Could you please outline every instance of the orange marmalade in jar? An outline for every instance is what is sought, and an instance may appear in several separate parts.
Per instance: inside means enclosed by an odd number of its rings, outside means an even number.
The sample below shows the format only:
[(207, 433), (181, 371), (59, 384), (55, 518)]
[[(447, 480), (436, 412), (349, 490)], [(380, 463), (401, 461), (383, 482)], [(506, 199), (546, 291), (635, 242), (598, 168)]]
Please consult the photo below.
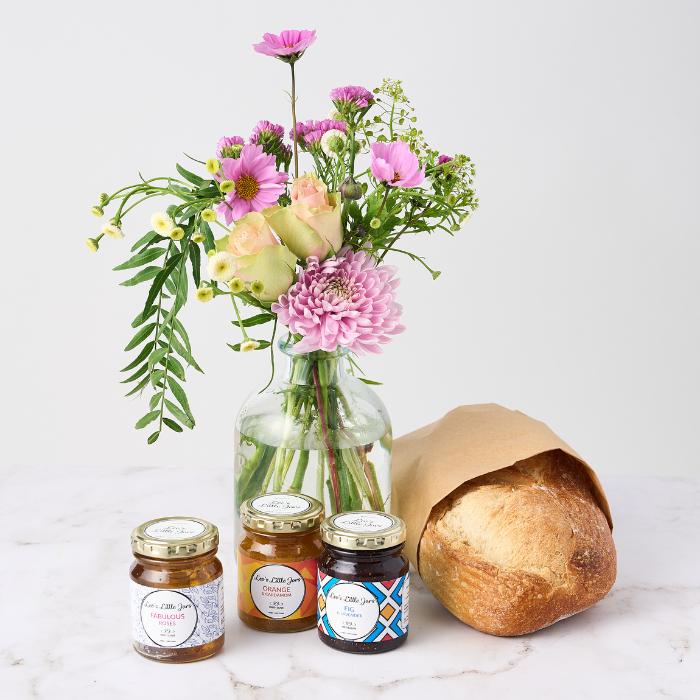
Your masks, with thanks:
[(248, 500), (241, 505), (241, 522), (244, 534), (238, 549), (238, 614), (243, 622), (258, 630), (270, 632), (293, 632), (313, 628), (316, 624), (316, 612), (317, 562), (322, 550), (319, 528), (323, 517), (323, 506), (318, 500), (301, 494), (283, 493), (268, 493)]
[(224, 643), (223, 568), (216, 555), (219, 538), (217, 527), (204, 520), (188, 517), (170, 517), (151, 520), (137, 527), (132, 533), (131, 542), (135, 560), (130, 568), (133, 645), (139, 653), (149, 658), (166, 662), (189, 662), (207, 658), (220, 650)]

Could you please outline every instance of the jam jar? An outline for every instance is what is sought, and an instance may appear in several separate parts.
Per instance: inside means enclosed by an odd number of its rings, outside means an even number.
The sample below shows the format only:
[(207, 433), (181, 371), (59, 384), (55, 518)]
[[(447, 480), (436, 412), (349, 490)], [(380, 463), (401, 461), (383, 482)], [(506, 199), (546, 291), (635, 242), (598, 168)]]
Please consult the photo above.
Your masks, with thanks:
[(202, 519), (178, 516), (151, 520), (139, 526), (132, 532), (131, 542), (135, 560), (130, 568), (133, 645), (139, 653), (149, 658), (166, 662), (191, 662), (210, 657), (221, 649), (224, 643), (223, 566), (216, 556), (219, 538), (217, 527)]
[(293, 632), (313, 628), (316, 623), (317, 562), (322, 550), (319, 527), (323, 517), (323, 505), (315, 499), (301, 494), (272, 492), (246, 500), (240, 508), (243, 537), (238, 548), (238, 614), (243, 622), (258, 630), (270, 632)]
[(325, 549), (319, 561), (318, 574), (317, 621), (319, 638), (326, 644), (338, 650), (357, 653), (377, 653), (395, 649), (407, 640), (409, 621), (409, 564), (402, 552), (406, 536), (405, 524), (400, 518), (386, 513), (366, 512), (343, 512), (330, 516), (320, 527)]

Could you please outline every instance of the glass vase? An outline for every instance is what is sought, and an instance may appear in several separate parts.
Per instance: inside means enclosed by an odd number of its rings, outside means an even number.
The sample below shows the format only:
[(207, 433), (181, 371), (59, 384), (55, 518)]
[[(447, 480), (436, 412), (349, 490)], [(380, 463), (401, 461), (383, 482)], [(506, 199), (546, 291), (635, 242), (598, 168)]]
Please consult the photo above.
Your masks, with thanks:
[(287, 368), (283, 378), (260, 393), (252, 395), (241, 408), (236, 425), (235, 494), (237, 515), (241, 503), (248, 498), (271, 491), (302, 493), (318, 499), (324, 504), (326, 514), (349, 510), (389, 511), (391, 498), (390, 462), (392, 437), (390, 420), (384, 404), (369, 386), (349, 372), (348, 350), (340, 348), (334, 352), (317, 351), (299, 354), (290, 343), (283, 341), (278, 346), (286, 358)]

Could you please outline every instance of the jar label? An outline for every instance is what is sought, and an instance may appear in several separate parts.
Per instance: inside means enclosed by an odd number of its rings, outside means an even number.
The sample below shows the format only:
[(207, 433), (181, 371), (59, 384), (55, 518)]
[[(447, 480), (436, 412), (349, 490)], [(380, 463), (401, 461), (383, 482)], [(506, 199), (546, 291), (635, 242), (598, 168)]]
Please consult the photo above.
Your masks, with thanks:
[(177, 519), (173, 518), (159, 521), (150, 525), (144, 530), (144, 534), (150, 537), (166, 540), (176, 540), (189, 539), (197, 536), (204, 532), (206, 528), (204, 524), (196, 520), (186, 519)]
[(355, 533), (372, 533), (387, 529), (394, 525), (394, 519), (380, 513), (362, 513), (358, 512), (343, 514), (335, 517), (333, 523), (336, 527)]
[(251, 616), (266, 619), (298, 619), (314, 616), (316, 594), (317, 560), (313, 559), (292, 562), (267, 564), (248, 556), (239, 550), (238, 555), (238, 609)]
[(184, 648), (198, 646), (214, 641), (224, 634), (224, 622), (223, 579), (220, 575), (217, 579), (205, 584), (188, 588), (158, 589), (131, 582), (132, 625), (134, 641), (147, 646)]
[(321, 632), (333, 638), (364, 643), (389, 641), (407, 634), (409, 623), (409, 590), (410, 582), (409, 573), (394, 580), (366, 582), (349, 581), (332, 577), (319, 571), (318, 582), (318, 606), (317, 611), (318, 627)]
[(255, 509), (263, 513), (270, 515), (291, 515), (300, 514), (310, 510), (311, 504), (305, 499), (299, 496), (292, 494), (276, 494), (272, 495), (268, 494), (256, 498), (251, 502), (251, 506)]

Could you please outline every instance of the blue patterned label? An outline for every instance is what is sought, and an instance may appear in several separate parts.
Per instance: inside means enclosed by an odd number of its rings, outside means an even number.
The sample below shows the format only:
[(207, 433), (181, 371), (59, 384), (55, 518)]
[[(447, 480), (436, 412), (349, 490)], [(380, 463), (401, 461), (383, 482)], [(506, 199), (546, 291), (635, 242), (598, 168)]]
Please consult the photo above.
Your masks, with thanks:
[(133, 637), (136, 642), (148, 646), (184, 648), (198, 646), (218, 639), (224, 632), (223, 581), (221, 576), (206, 584), (189, 588), (164, 589), (154, 588), (131, 582), (132, 623)]
[(318, 598), (317, 617), (319, 630), (328, 636), (344, 640), (364, 643), (389, 641), (407, 634), (409, 622), (409, 574), (394, 580), (366, 582), (349, 581), (328, 576), (319, 571), (318, 582)]

